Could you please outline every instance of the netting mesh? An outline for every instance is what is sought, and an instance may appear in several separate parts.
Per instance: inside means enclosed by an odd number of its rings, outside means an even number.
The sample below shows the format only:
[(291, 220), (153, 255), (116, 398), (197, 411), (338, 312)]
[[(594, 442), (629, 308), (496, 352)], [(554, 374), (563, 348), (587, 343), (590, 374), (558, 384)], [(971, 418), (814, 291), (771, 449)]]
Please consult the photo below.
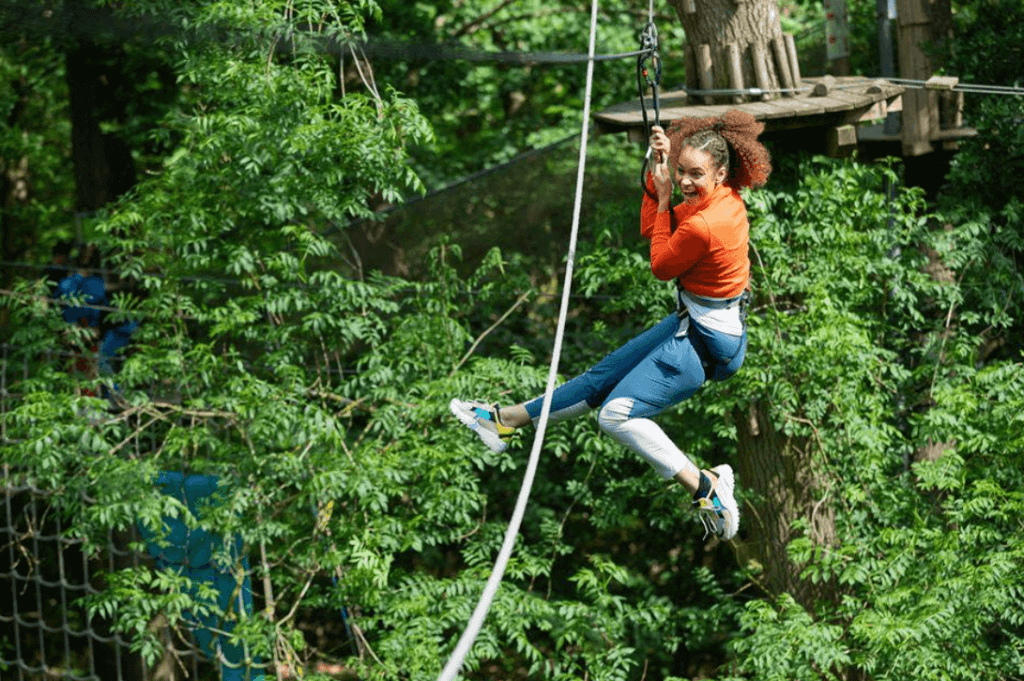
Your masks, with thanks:
[[(100, 617), (89, 617), (83, 602), (85, 596), (98, 594), (102, 588), (101, 573), (152, 562), (152, 558), (129, 548), (139, 538), (136, 532), (109, 533), (99, 551), (85, 552), (82, 540), (71, 535), (62, 516), (51, 504), (52, 494), (38, 488), (5, 462), (0, 468), (0, 674), (1, 679), (36, 680), (70, 679), (104, 681), (172, 679), (184, 675), (196, 679), (212, 665), (204, 661), (190, 641), (174, 640), (166, 626), (160, 633), (167, 650), (166, 658), (151, 666), (145, 664), (121, 635), (111, 630), (110, 622)], [(7, 389), (17, 377), (29, 373), (24, 362), (10, 362), (10, 348), (5, 344), (0, 351), (0, 448), (9, 444), (6, 414), (17, 396)], [(152, 626), (160, 629), (158, 619)]]
[[(82, 541), (68, 536), (60, 516), (48, 503), (48, 494), (27, 483), (5, 464), (0, 474), (3, 502), (0, 511), (0, 584), (7, 593), (0, 601), (0, 661), (5, 679), (65, 679), (106, 681), (110, 680), (155, 678), (153, 669), (144, 664), (120, 635), (111, 631), (109, 622), (87, 615), (82, 599), (86, 595), (99, 593), (98, 571), (139, 564), (140, 555), (126, 548), (132, 537), (110, 535), (104, 549), (91, 557), (83, 550)], [(192, 649), (174, 650), (178, 661), (187, 661), (191, 678), (199, 677), (198, 660)]]

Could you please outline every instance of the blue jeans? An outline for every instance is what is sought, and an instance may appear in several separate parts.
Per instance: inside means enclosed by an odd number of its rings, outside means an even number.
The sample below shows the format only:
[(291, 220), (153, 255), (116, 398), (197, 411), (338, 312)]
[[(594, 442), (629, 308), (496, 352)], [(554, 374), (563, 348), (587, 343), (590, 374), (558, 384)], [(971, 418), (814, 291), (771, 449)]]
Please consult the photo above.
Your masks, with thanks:
[[(708, 380), (724, 381), (738, 371), (744, 360), (747, 343), (746, 329), (740, 337), (707, 329), (690, 320), (688, 331), (681, 337), (676, 337), (681, 320), (673, 313), (610, 353), (583, 374), (559, 386), (553, 393), (551, 410), (553, 418), (557, 418), (559, 412), (584, 403), (591, 408), (597, 408), (614, 399), (624, 397), (633, 399), (630, 418), (645, 418), (655, 415), (693, 395)], [(524, 404), (531, 418), (538, 419), (544, 399), (540, 396)]]

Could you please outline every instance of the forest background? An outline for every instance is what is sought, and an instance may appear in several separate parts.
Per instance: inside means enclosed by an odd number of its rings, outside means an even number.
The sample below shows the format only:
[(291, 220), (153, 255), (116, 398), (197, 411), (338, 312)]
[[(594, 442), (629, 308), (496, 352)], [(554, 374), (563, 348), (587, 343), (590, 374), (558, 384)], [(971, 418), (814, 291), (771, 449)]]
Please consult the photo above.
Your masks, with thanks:
[[(0, 85), (5, 379), (2, 455), (6, 473), (39, 489), (87, 551), (99, 551), (111, 531), (157, 536), (169, 517), (217, 537), (222, 569), (252, 578), (253, 609), (222, 608), (186, 576), (145, 563), (108, 572), (102, 593), (71, 605), (128, 636), (148, 665), (168, 656), (155, 620), (188, 637), (190, 613), (213, 612), (271, 675), (326, 659), (366, 679), (435, 679), (481, 594), (521, 483), (530, 433), (500, 455), (488, 452), (447, 414), (451, 397), (518, 401), (543, 391), (565, 261), (582, 111), (584, 67), (440, 59), (401, 53), (390, 42), (481, 50), (585, 52), (589, 9), (572, 2), (223, 1), (5, 3)], [(662, 426), (700, 464), (732, 461), (745, 521), (733, 543), (707, 542), (684, 497), (583, 418), (549, 428), (534, 489), (507, 575), (463, 673), (474, 679), (1024, 679), (1024, 417), (1022, 237), (1024, 106), (1020, 97), (967, 95), (965, 119), (980, 134), (960, 145), (940, 186), (912, 187), (900, 159), (832, 159), (774, 146), (776, 169), (767, 188), (749, 194), (757, 298), (744, 370), (658, 418)], [(652, 279), (637, 228), (641, 147), (608, 135), (590, 140), (572, 303), (560, 373), (569, 377), (672, 308), (672, 289)], [(64, 323), (44, 274), (55, 246), (70, 239), (96, 244), (110, 286), (108, 323), (140, 322), (113, 376), (94, 370), (68, 371), (68, 352), (87, 357), (92, 332)], [(1019, 84), (1024, 76), (1024, 9), (1018, 0), (952, 0), (953, 39), (932, 52), (945, 71), (968, 83)], [(796, 33), (806, 75), (822, 71), (823, 11), (818, 2), (781, 2), (785, 30)], [(617, 0), (601, 3), (598, 52), (633, 51), (648, 6)], [(874, 1), (850, 0), (853, 72), (877, 76)], [(216, 503), (190, 508), (152, 484), (164, 470), (218, 476)], [(636, 97), (634, 65), (628, 61), (596, 63), (594, 109)], [(657, 7), (667, 85), (682, 82), (681, 28), (669, 8)]]

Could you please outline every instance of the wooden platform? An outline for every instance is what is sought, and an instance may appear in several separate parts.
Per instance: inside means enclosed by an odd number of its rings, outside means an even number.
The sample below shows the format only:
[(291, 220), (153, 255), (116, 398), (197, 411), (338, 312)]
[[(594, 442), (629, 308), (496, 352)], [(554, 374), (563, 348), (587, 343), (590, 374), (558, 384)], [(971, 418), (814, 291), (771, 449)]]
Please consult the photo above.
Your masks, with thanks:
[[(758, 101), (735, 104), (705, 105), (701, 96), (689, 96), (683, 91), (667, 91), (659, 95), (660, 119), (664, 125), (683, 117), (706, 117), (719, 115), (733, 108), (747, 112), (765, 123), (765, 132), (803, 128), (830, 128), (884, 118), (888, 113), (901, 110), (901, 98), (904, 88), (889, 81), (852, 76), (834, 78), (835, 86), (826, 95), (814, 95), (815, 86), (826, 82), (826, 78), (804, 78), (802, 84), (808, 91), (768, 101)], [(634, 100), (605, 108), (594, 116), (598, 133), (628, 132), (630, 138), (640, 141), (643, 136), (643, 123), (639, 100)], [(652, 117), (652, 100), (647, 98), (648, 119)]]
[[(888, 143), (902, 143), (902, 137), (899, 133), (893, 134), (885, 134), (883, 125), (871, 125), (857, 128), (858, 140), (869, 142)], [(954, 129), (940, 130), (930, 135), (930, 140), (934, 142), (958, 142), (978, 135), (977, 130), (969, 127), (962, 127)]]

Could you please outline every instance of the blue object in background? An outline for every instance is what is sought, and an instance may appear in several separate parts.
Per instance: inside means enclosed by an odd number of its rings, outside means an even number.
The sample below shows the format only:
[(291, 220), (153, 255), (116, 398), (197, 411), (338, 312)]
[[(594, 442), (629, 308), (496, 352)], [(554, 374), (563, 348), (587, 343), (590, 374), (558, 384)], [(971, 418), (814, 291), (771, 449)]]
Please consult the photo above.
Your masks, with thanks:
[[(61, 279), (54, 293), (55, 300), (64, 300), (81, 297), (86, 306), (104, 306), (108, 304), (104, 279), (99, 275), (85, 275), (75, 272)], [(99, 346), (97, 361), (97, 368), (100, 375), (114, 375), (114, 361), (118, 356), (119, 351), (129, 344), (133, 333), (139, 328), (138, 320), (129, 320), (105, 332)], [(92, 307), (80, 307), (69, 304), (62, 308), (62, 315), (65, 322), (73, 325), (82, 322), (89, 327), (94, 328), (99, 326), (102, 318), (103, 311)], [(120, 393), (119, 388), (114, 384), (113, 393)]]
[[(59, 283), (54, 295), (56, 299), (66, 299), (82, 296), (84, 304), (105, 306), (107, 302), (104, 279), (99, 275), (86, 275), (76, 272), (63, 278)], [(65, 321), (70, 324), (74, 324), (81, 320), (85, 322), (88, 327), (97, 327), (101, 317), (101, 310), (87, 307), (74, 307), (69, 305), (63, 308), (62, 315)]]
[[(190, 529), (179, 518), (163, 517), (165, 537), (155, 535), (140, 523), (139, 528), (147, 543), (147, 551), (155, 558), (157, 569), (170, 569), (178, 574), (189, 578), (193, 584), (192, 597), (199, 599), (194, 586), (205, 583), (218, 593), (214, 610), (252, 613), (252, 595), (248, 559), (241, 555), (242, 544), (239, 538), (230, 549), (231, 563), (222, 566), (213, 558), (216, 553), (223, 554), (223, 539), (200, 529)], [(217, 654), (218, 647), (226, 663), (220, 662), (223, 681), (263, 681), (264, 675), (260, 669), (246, 670), (244, 650), (239, 646), (231, 644), (223, 634), (214, 633), (211, 629), (230, 632), (235, 624), (231, 621), (222, 621), (218, 614), (213, 613), (200, 617), (186, 614), (201, 650), (212, 660), (220, 660)], [(202, 475), (186, 475), (180, 472), (164, 471), (157, 476), (156, 483), (163, 493), (176, 498), (186, 504), (193, 515), (198, 518), (202, 517), (202, 506), (208, 504), (217, 487), (217, 477)], [(231, 571), (235, 561), (245, 570), (244, 580), (238, 589), (235, 575)], [(162, 539), (170, 543), (161, 547), (157, 542)]]
[(117, 355), (118, 351), (129, 344), (131, 336), (139, 325), (137, 321), (130, 320), (106, 332), (101, 343), (98, 361), (98, 369), (101, 374), (110, 374), (114, 373), (112, 361)]

